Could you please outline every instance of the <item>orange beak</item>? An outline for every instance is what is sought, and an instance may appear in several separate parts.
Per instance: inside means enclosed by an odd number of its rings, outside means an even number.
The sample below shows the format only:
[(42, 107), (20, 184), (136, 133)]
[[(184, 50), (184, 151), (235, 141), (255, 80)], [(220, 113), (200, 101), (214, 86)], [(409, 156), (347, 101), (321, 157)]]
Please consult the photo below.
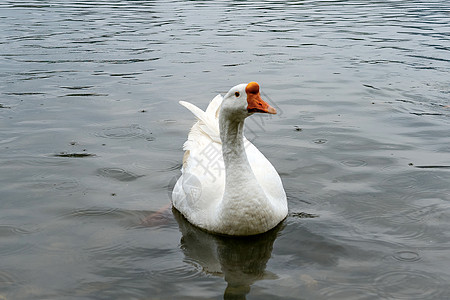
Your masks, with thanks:
[(277, 113), (275, 108), (274, 108), (264, 101), (262, 99), (260, 95), (258, 83), (254, 82), (249, 82), (245, 90), (247, 94), (247, 102), (248, 104), (247, 109), (249, 113), (253, 113), (257, 112), (262, 113), (276, 114)]

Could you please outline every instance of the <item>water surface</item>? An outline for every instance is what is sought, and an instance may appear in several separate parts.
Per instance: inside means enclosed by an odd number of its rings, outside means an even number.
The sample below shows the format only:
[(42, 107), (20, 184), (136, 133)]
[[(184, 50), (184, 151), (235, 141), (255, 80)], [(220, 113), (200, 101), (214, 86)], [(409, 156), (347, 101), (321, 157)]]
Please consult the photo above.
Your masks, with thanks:
[[(450, 4), (446, 1), (172, 1), (2, 1), (0, 9), (0, 298), (13, 299), (428, 299), (450, 299), (450, 234), (450, 155), (450, 79)], [(244, 239), (218, 237), (199, 231), (170, 209), (170, 189), (179, 173), (183, 143), (195, 118), (177, 103), (181, 99), (205, 108), (210, 99), (240, 82), (259, 81), (265, 98), (280, 112), (276, 116), (248, 118), (246, 135), (266, 155), (280, 173), (288, 196), (290, 215), (281, 225), (265, 235)]]

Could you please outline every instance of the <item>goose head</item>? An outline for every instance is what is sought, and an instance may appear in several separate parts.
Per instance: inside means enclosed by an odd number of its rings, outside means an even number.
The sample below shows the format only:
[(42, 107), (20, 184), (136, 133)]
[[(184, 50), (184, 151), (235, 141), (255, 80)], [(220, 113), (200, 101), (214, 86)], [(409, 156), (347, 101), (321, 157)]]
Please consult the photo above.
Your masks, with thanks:
[(243, 119), (255, 113), (261, 113), (276, 114), (276, 109), (271, 106), (261, 98), (259, 90), (259, 85), (255, 82), (251, 82), (247, 84), (241, 84), (237, 85), (230, 89), (228, 93), (224, 97), (222, 104), (221, 113), (225, 114), (229, 117), (233, 116), (233, 118), (241, 118)]

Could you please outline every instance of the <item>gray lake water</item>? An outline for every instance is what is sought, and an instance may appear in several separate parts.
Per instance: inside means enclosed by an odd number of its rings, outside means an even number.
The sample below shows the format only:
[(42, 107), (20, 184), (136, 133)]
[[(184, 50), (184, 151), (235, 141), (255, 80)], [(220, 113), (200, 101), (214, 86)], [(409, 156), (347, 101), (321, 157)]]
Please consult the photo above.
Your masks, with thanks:
[[(450, 2), (446, 0), (424, 1), (192, 1), (4, 1), (0, 5), (0, 299), (450, 299)], [(280, 173), (288, 196), (290, 215), (277, 229), (260, 236), (237, 239), (211, 235), (192, 227), (170, 208), (170, 190), (180, 173), (182, 146), (195, 117), (177, 102), (189, 101), (204, 109), (216, 93), (224, 93), (235, 84), (257, 80), (267, 101), (280, 111), (272, 117), (254, 116), (247, 120), (246, 136), (265, 154)]]

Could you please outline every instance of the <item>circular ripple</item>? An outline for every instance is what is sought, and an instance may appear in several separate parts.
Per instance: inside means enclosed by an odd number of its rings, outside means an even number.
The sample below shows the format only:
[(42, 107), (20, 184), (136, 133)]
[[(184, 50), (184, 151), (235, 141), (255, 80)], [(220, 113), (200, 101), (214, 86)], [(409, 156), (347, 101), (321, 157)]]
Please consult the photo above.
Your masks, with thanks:
[(203, 268), (195, 262), (190, 261), (190, 264), (185, 264), (172, 267), (152, 272), (153, 273), (152, 277), (156, 277), (162, 282), (186, 280), (186, 279), (195, 278), (203, 276), (203, 271), (202, 273)]
[(375, 280), (375, 286), (378, 291), (378, 294), (385, 299), (387, 298), (402, 299), (442, 299), (438, 296), (444, 291), (442, 290), (445, 285), (441, 284), (441, 280), (433, 275), (423, 272), (402, 270), (404, 271), (394, 271), (385, 273), (379, 276)]
[(426, 238), (430, 233), (429, 228), (423, 220), (415, 221), (409, 217), (416, 215), (423, 210), (416, 208), (410, 210), (397, 212), (395, 215), (385, 216), (384, 220), (388, 222), (388, 223), (392, 229), (390, 232), (391, 235), (395, 235), (396, 237), (406, 241), (407, 240), (417, 241), (419, 240), (426, 240)]
[(150, 131), (135, 124), (129, 126), (115, 127), (107, 128), (96, 134), (96, 136), (104, 138), (117, 139), (130, 139), (137, 138), (146, 139), (147, 141), (151, 141), (155, 140)]
[(73, 179), (55, 179), (54, 176), (48, 176), (45, 174), (41, 174), (38, 176), (34, 176), (36, 179), (31, 182), (30, 183), (29, 187), (35, 190), (47, 190), (52, 189), (58, 192), (58, 193), (63, 192), (66, 194), (83, 193), (86, 191), (85, 187), (80, 184), (77, 180)]
[(442, 199), (438, 197), (442, 196), (433, 192), (427, 191), (422, 191), (404, 195), (401, 199), (403, 203), (407, 204), (403, 210), (390, 213), (389, 216), (392, 216), (391, 221), (395, 223), (399, 223), (403, 224), (412, 223), (416, 224), (419, 223), (424, 223), (429, 220), (436, 217), (436, 215), (445, 214), (449, 209), (446, 202)]
[[(98, 243), (97, 245), (87, 248), (86, 249), (87, 252), (91, 255), (99, 255), (103, 256), (110, 257), (110, 259), (113, 259), (113, 257), (123, 256), (127, 252), (133, 252), (134, 247), (128, 241), (125, 243), (110, 243), (106, 242), (103, 244), (99, 242)], [(122, 259), (125, 259), (125, 258), (122, 257)], [(129, 259), (129, 257), (127, 258), (126, 259)]]
[(408, 250), (401, 250), (403, 251), (398, 251), (394, 253), (393, 258), (399, 261), (406, 262), (413, 262), (421, 260), (421, 259), (420, 255), (416, 252)]
[(396, 209), (385, 213), (382, 217), (384, 221), (388, 222), (393, 230), (389, 233), (401, 239), (413, 240), (416, 244), (420, 239), (424, 244), (430, 239), (428, 238), (435, 239), (435, 235), (438, 228), (432, 224), (442, 224), (442, 220), (447, 220), (450, 215), (450, 208), (448, 205), (446, 200), (439, 198), (440, 194), (431, 193), (428, 191), (422, 191), (408, 194), (403, 197), (401, 202), (404, 204), (401, 209)]
[(342, 164), (349, 167), (358, 167), (367, 165), (367, 162), (363, 160), (344, 160), (346, 161), (341, 161)]
[(61, 218), (79, 218), (84, 219), (99, 218), (103, 220), (111, 219), (111, 220), (119, 222), (125, 228), (129, 228), (139, 226), (143, 217), (148, 214), (145, 212), (130, 210), (126, 210), (115, 208), (106, 208), (92, 207), (90, 208), (85, 208), (73, 210), (70, 211), (61, 215)]
[(0, 245), (0, 255), (3, 256), (20, 254), (29, 252), (30, 250), (34, 248), (33, 244), (27, 242), (20, 238), (22, 236), (27, 234), (31, 234), (33, 232), (18, 227), (7, 225), (0, 225), (0, 238), (2, 239), (2, 243)]
[(407, 174), (397, 174), (397, 175), (389, 177), (384, 180), (383, 181), (381, 185), (385, 188), (408, 189), (413, 189), (416, 187), (417, 183), (417, 179), (412, 173), (411, 175)]
[(0, 237), (12, 236), (16, 235), (29, 234), (33, 232), (17, 227), (8, 225), (7, 225), (0, 225)]
[(331, 286), (323, 289), (319, 292), (327, 299), (353, 299), (357, 300), (369, 299), (373, 299), (377, 297), (376, 291), (371, 290), (371, 287), (358, 286), (348, 285), (340, 285), (338, 286)]
[(303, 174), (324, 174), (330, 172), (333, 168), (334, 167), (329, 164), (321, 163), (316, 163), (316, 164), (305, 166), (300, 168), (300, 172)]
[(126, 182), (133, 181), (139, 178), (145, 176), (143, 175), (138, 175), (120, 168), (102, 168), (97, 170), (97, 174), (103, 176), (103, 177), (112, 178), (121, 181)]
[(115, 214), (118, 209), (116, 208), (103, 208), (91, 207), (93, 208), (88, 208), (72, 210), (70, 212), (66, 213), (61, 216), (63, 218), (80, 218), (99, 217), (108, 216), (115, 215)]
[(328, 140), (324, 139), (316, 139), (311, 141), (314, 143), (317, 144), (324, 144), (328, 142)]
[(179, 160), (170, 160), (162, 158), (158, 158), (156, 165), (154, 162), (153, 164), (140, 162), (135, 162), (131, 163), (131, 168), (135, 170), (143, 171), (148, 172), (149, 170), (153, 171), (162, 172), (166, 172), (177, 171), (181, 170), (182, 164)]
[(53, 188), (60, 191), (63, 191), (71, 193), (83, 191), (85, 191), (85, 187), (81, 186), (79, 182), (75, 180), (65, 180), (67, 181), (63, 181), (56, 183), (53, 184)]

